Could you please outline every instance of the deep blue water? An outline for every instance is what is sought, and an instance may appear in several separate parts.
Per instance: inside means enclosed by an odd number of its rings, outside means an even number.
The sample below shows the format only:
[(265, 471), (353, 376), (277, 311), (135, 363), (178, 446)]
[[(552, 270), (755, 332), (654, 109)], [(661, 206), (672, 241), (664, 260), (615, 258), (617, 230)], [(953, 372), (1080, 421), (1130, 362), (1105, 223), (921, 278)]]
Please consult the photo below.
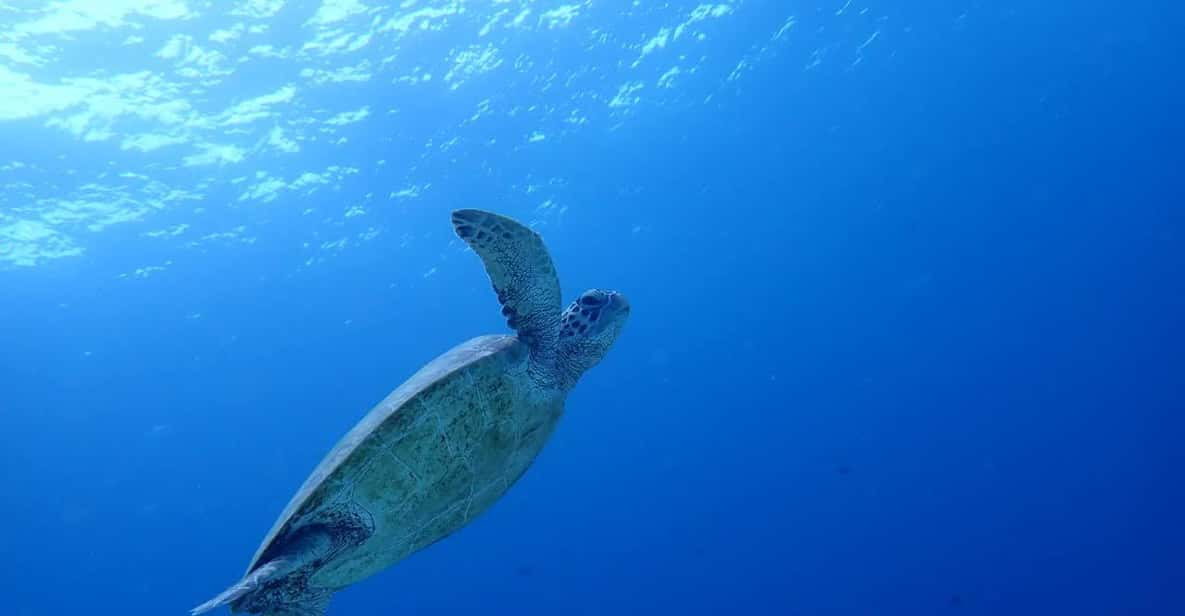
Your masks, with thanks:
[[(140, 152), (119, 142), (165, 121), (125, 114), (87, 121), (113, 134), (90, 136), (53, 122), (77, 107), (48, 105), (10, 77), (14, 70), (51, 85), (91, 72), (93, 48), (116, 50), (129, 32), (148, 39), (146, 52), (121, 51), (95, 79), (128, 73), (177, 31), (204, 41), (219, 10), (190, 2), (196, 17), (49, 35), (60, 49), (41, 64), (7, 60), (0, 88), (45, 104), (8, 103), (0, 117), (0, 162), (6, 193), (0, 206), (0, 418), (0, 569), (6, 614), (180, 614), (233, 583), (287, 499), (331, 446), (374, 404), (428, 360), (469, 336), (507, 331), (478, 259), (453, 241), (447, 213), (455, 207), (486, 207), (536, 224), (556, 260), (567, 300), (589, 286), (628, 293), (633, 315), (618, 345), (575, 388), (557, 433), (529, 472), (493, 509), (457, 534), (335, 597), (329, 615), (412, 614), (1185, 614), (1185, 452), (1185, 318), (1185, 211), (1180, 24), (1185, 14), (1175, 3), (798, 3), (745, 2), (702, 22), (707, 42), (679, 53), (691, 35), (649, 55), (685, 53), (697, 67), (669, 92), (647, 86), (628, 114), (609, 104), (639, 51), (592, 40), (641, 43), (695, 9), (694, 3), (623, 15), (624, 4), (584, 5), (571, 24), (497, 40), (505, 65), (452, 90), (435, 67), (476, 36), (462, 27), (428, 30), (379, 68), (387, 47), (372, 52), (373, 79), (314, 86), (258, 60), (240, 62), (216, 84), (185, 85), (194, 110), (209, 114), (297, 79), (294, 100), (242, 137), (233, 124), (176, 129), (183, 144)], [(166, 201), (120, 223), (96, 223), (110, 213), (69, 206), (126, 169), (201, 197)], [(240, 198), (263, 173), (287, 180), (334, 165), (356, 168), (309, 191), (285, 188), (269, 200)], [(291, 45), (318, 6), (291, 3), (250, 44)], [(213, 134), (242, 140), (243, 160), (183, 165)], [(327, 136), (301, 122), (365, 106), (370, 117)], [(303, 136), (298, 153), (250, 147), (277, 125)], [(12, 33), (41, 13), (0, 9), (2, 30), (26, 49), (40, 49)], [(414, 90), (394, 79), (421, 65), (438, 76)], [(338, 25), (362, 32), (385, 7)], [(478, 123), (462, 123), (484, 99), (493, 110)], [(132, 211), (147, 182), (123, 193)], [(419, 197), (387, 196), (414, 183)], [(206, 236), (245, 227), (227, 242)], [(575, 104), (587, 122), (565, 122)], [(508, 69), (526, 54), (534, 68)]]

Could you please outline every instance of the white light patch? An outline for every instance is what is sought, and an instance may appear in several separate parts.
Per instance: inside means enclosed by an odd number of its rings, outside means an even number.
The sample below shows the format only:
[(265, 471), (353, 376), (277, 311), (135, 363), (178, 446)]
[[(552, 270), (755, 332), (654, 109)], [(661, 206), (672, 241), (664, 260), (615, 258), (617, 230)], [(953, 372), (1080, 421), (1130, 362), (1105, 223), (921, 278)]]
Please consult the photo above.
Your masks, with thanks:
[(126, 150), (135, 150), (143, 152), (150, 152), (168, 146), (186, 143), (187, 139), (181, 136), (151, 133), (127, 136), (121, 142), (121, 149)]
[(129, 25), (130, 18), (143, 17), (162, 20), (188, 19), (196, 16), (196, 12), (189, 10), (186, 0), (66, 0), (52, 3), (34, 20), (16, 25), (12, 31), (19, 35), (63, 34), (102, 27), (116, 29)]
[(412, 199), (420, 196), (421, 188), (418, 186), (411, 186), (389, 194), (389, 199)]
[(305, 25), (325, 25), (335, 23), (347, 19), (351, 16), (366, 12), (368, 8), (356, 0), (323, 0), (322, 4), (314, 15), (307, 21)]
[(491, 45), (483, 47), (473, 46), (466, 50), (456, 53), (454, 59), (454, 65), (444, 77), (445, 81), (450, 82), (452, 89), (457, 89), (468, 79), (478, 75), (492, 71), (502, 64), (502, 60), (498, 55), (497, 49)]
[(20, 267), (32, 267), (43, 261), (81, 255), (84, 250), (75, 244), (73, 240), (39, 221), (21, 220), (6, 224), (0, 219), (0, 262)]
[(155, 55), (166, 60), (174, 61), (178, 74), (184, 77), (194, 79), (215, 80), (232, 72), (226, 65), (227, 61), (225, 56), (218, 51), (205, 49), (195, 43), (193, 37), (186, 35), (174, 35)]
[(344, 177), (358, 173), (358, 168), (331, 165), (323, 173), (304, 172), (291, 182), (286, 182), (282, 179), (270, 175), (263, 171), (255, 172), (256, 182), (246, 189), (239, 197), (238, 201), (254, 201), (269, 202), (275, 200), (284, 190), (300, 192), (306, 196), (325, 186), (333, 185), (337, 188)]
[(673, 87), (675, 79), (682, 71), (678, 67), (673, 67), (658, 78), (657, 86), (660, 88), (669, 88)]
[[(657, 34), (642, 45), (639, 57), (631, 64), (631, 68), (637, 68), (646, 57), (665, 48), (671, 43), (683, 37), (692, 26), (707, 19), (725, 17), (733, 12), (733, 7), (727, 4), (701, 4), (693, 9), (686, 19), (672, 28), (668, 27), (661, 28)], [(695, 38), (703, 41), (703, 33), (698, 33)]]
[(328, 180), (324, 175), (310, 172), (303, 172), (297, 179), (292, 182), (291, 187), (294, 189), (299, 189), (317, 186), (327, 184)]
[(275, 126), (269, 133), (267, 144), (272, 147), (280, 151), (288, 153), (294, 153), (300, 151), (300, 146), (296, 141), (289, 139), (285, 136), (284, 131), (280, 126)]
[(249, 187), (244, 193), (239, 196), (239, 201), (252, 200), (261, 201), (265, 203), (273, 201), (278, 197), (281, 191), (287, 187), (287, 183), (281, 179), (273, 177), (267, 176), (263, 174), (265, 176), (263, 180)]
[(208, 234), (186, 244), (191, 247), (199, 247), (211, 243), (222, 243), (227, 244), (231, 243), (252, 244), (256, 242), (256, 238), (245, 234), (247, 228), (241, 224), (229, 231), (212, 233)]
[(278, 49), (268, 43), (267, 45), (258, 45), (251, 47), (248, 51), (249, 54), (269, 58), (287, 58), (291, 53), (286, 49)]
[(47, 61), (44, 57), (32, 54), (27, 50), (15, 44), (7, 42), (0, 42), (0, 59), (4, 59), (12, 63), (39, 66), (45, 65)]
[(175, 59), (181, 56), (185, 51), (192, 39), (186, 35), (175, 35), (167, 41), (161, 49), (156, 52), (156, 56), (163, 59)]
[(399, 33), (400, 37), (407, 34), (414, 26), (427, 30), (438, 30), (444, 27), (444, 18), (463, 12), (460, 2), (455, 2), (446, 8), (423, 8), (400, 15), (392, 17), (379, 28), (379, 32), (393, 31)]
[(540, 16), (540, 21), (550, 29), (567, 26), (579, 15), (581, 6), (573, 4), (561, 6), (551, 10), (543, 12)]
[(122, 279), (136, 278), (137, 279), (145, 279), (158, 273), (165, 271), (173, 262), (169, 260), (160, 265), (151, 265), (138, 268), (132, 272), (122, 274), (118, 277)]
[(76, 105), (84, 101), (90, 92), (89, 88), (84, 85), (52, 85), (37, 83), (30, 76), (15, 72), (0, 64), (0, 91), (5, 95), (0, 97), (0, 121), (26, 119), (59, 111)]
[(359, 122), (370, 115), (369, 107), (363, 107), (354, 111), (340, 113), (333, 117), (325, 121), (325, 124), (333, 126), (342, 126)]
[(517, 27), (521, 27), (525, 24), (527, 19), (531, 12), (531, 8), (524, 8), (511, 22), (512, 26)]
[(631, 107), (639, 102), (640, 96), (636, 93), (644, 88), (644, 84), (639, 81), (625, 83), (620, 87), (616, 95), (608, 102), (609, 107), (616, 108), (620, 108)]
[(122, 118), (132, 118), (168, 125), (183, 123), (191, 113), (188, 103), (177, 96), (177, 86), (148, 71), (116, 75), (105, 78), (67, 78), (60, 80), (60, 85), (37, 84), (26, 76), (17, 74), (0, 67), (0, 90), (7, 95), (0, 98), (0, 121), (50, 115), (45, 125), (62, 129), (86, 141), (102, 141), (122, 132), (113, 125)]
[(228, 144), (221, 145), (217, 144), (206, 143), (198, 146), (200, 151), (183, 159), (183, 165), (188, 166), (223, 165), (239, 163), (244, 160), (246, 152), (242, 149), (236, 146)]
[(370, 61), (364, 60), (355, 66), (345, 66), (332, 70), (326, 70), (307, 68), (301, 70), (300, 74), (302, 78), (312, 81), (316, 85), (322, 85), (328, 83), (355, 82), (362, 82), (371, 80)]
[(216, 43), (224, 44), (237, 39), (242, 36), (245, 26), (240, 23), (230, 28), (217, 30), (208, 36), (209, 40)]
[(275, 16), (283, 7), (286, 0), (242, 0), (230, 11), (230, 15), (260, 19)]
[(263, 119), (270, 118), (278, 114), (271, 107), (292, 101), (296, 93), (296, 89), (291, 86), (285, 86), (269, 94), (262, 95), (239, 103), (222, 113), (219, 118), (221, 124), (226, 125), (248, 124)]
[(183, 223), (167, 228), (142, 233), (143, 236), (153, 238), (175, 237), (184, 233), (189, 227), (189, 225)]
[(654, 37), (649, 40), (642, 46), (640, 56), (631, 66), (635, 68), (641, 63), (642, 59), (659, 49), (665, 48), (670, 38), (671, 28), (662, 28)]
[(370, 33), (357, 34), (334, 29), (321, 32), (311, 41), (304, 44), (301, 48), (301, 52), (324, 56), (334, 54), (351, 53), (359, 50), (369, 44), (371, 37)]
[(693, 10), (685, 22), (675, 28), (674, 38), (678, 39), (683, 35), (684, 31), (694, 24), (712, 18), (718, 18), (723, 17), (733, 12), (733, 8), (729, 5), (725, 4), (712, 5), (708, 4), (702, 4)]

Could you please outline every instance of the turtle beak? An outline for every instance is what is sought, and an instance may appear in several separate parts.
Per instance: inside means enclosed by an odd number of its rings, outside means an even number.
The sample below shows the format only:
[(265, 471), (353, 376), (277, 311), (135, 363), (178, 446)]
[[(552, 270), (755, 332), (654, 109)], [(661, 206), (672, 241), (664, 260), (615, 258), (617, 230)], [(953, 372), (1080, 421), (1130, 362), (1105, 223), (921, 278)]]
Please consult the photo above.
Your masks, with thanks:
[(613, 292), (610, 294), (609, 301), (610, 305), (615, 309), (627, 314), (630, 312), (630, 305), (627, 299), (623, 294), (617, 292)]

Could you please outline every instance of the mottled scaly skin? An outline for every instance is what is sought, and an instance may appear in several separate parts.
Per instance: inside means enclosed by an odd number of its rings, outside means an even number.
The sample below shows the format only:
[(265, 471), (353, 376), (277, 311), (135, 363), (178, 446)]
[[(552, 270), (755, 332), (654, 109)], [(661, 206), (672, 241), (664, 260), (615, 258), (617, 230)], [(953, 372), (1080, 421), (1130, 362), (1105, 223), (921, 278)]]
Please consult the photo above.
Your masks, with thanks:
[(335, 446), (296, 494), (256, 553), (248, 572), (286, 550), (310, 528), (328, 529), (332, 539), (324, 556), (238, 602), (234, 609), (245, 612), (283, 601), (283, 597), (331, 592), (366, 578), (454, 532), (488, 508), (526, 471), (549, 437), (562, 413), (565, 391), (541, 386), (531, 375), (528, 346), (513, 336), (485, 336), (468, 341), (432, 361), (380, 403)]

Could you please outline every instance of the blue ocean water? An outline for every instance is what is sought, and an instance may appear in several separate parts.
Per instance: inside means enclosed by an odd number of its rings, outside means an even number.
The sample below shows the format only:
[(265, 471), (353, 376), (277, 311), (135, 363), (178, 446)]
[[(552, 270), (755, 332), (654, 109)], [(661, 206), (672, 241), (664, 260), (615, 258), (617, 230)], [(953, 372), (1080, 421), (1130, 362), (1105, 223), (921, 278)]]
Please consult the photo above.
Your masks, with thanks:
[(1182, 614), (1185, 583), (1184, 420), (1185, 196), (1179, 26), (1185, 13), (1176, 3), (1034, 2), (575, 2), (66, 0), (0, 3), (0, 547), (4, 614), (181, 614), (233, 583), (290, 495), (339, 437), (424, 362), (471, 336), (507, 331), (479, 260), (452, 236), (448, 212), (461, 206), (495, 210), (529, 223), (546, 238), (568, 300), (590, 286), (628, 293), (634, 311), (620, 341), (573, 391), (558, 431), (529, 472), (492, 510), (446, 540), (335, 597), (329, 615), (414, 614)]

